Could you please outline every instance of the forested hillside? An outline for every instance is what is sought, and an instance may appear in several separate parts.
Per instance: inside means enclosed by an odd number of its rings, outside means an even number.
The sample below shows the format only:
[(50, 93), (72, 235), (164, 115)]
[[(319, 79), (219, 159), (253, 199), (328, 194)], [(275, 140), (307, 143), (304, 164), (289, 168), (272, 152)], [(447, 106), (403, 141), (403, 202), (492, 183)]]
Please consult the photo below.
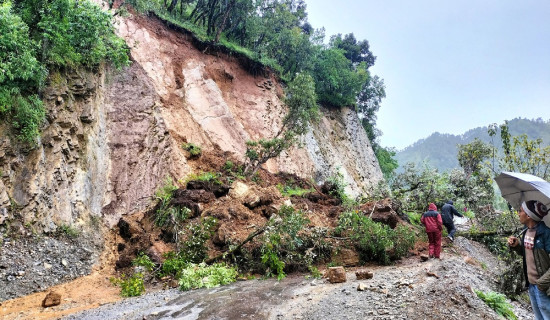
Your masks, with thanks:
[[(461, 135), (434, 133), (427, 137), (416, 142), (412, 145), (396, 153), (396, 158), (399, 164), (399, 170), (407, 163), (411, 162), (417, 164), (422, 164), (425, 160), (433, 167), (439, 170), (440, 172), (459, 167), (457, 156), (457, 145), (470, 143), (476, 138), (486, 143), (493, 145), (501, 150), (502, 144), (500, 137), (500, 129), (497, 128), (496, 134), (492, 137), (488, 134), (489, 125), (484, 127), (478, 127), (470, 130)], [(545, 146), (550, 144), (550, 120), (541, 118), (535, 119), (528, 119), (516, 118), (508, 122), (509, 133), (515, 136), (526, 134), (529, 139), (542, 139)]]

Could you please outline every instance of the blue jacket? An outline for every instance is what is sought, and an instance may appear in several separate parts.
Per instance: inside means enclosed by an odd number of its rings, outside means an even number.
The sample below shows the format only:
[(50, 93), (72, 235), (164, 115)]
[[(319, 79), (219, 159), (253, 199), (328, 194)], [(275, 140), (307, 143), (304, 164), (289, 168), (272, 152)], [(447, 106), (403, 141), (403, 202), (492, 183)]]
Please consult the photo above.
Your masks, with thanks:
[(454, 206), (453, 206), (451, 201), (449, 201), (442, 206), (441, 210), (441, 214), (443, 221), (444, 224), (449, 224), (453, 222), (453, 215), (455, 215), (459, 217), (463, 217), (463, 215), (458, 212)]

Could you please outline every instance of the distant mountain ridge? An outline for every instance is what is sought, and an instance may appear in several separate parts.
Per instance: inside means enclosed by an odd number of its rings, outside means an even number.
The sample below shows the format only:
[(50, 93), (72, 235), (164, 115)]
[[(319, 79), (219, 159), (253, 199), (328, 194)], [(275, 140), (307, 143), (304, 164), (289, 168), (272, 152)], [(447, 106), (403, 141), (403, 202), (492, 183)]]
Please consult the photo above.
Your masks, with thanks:
[[(407, 162), (412, 162), (417, 164), (421, 164), (426, 161), (441, 172), (459, 167), (457, 156), (457, 145), (470, 143), (476, 138), (490, 144), (493, 138), (494, 145), (500, 148), (502, 144), (500, 138), (500, 128), (495, 136), (491, 138), (487, 131), (489, 125), (483, 127), (479, 127), (469, 130), (462, 135), (444, 134), (436, 132), (424, 139), (419, 140), (413, 144), (396, 153), (396, 158), (399, 164), (398, 172)], [(534, 119), (516, 118), (508, 121), (509, 131), (513, 136), (525, 134), (531, 139), (542, 138), (544, 145), (550, 145), (550, 120), (543, 120), (542, 118)]]

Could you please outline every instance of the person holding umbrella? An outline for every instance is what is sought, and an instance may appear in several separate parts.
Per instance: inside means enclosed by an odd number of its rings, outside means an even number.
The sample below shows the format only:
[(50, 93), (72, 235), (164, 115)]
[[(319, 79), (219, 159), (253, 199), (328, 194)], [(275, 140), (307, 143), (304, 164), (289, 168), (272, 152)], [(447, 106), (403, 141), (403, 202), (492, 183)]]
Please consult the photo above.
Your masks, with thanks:
[(508, 237), (508, 244), (510, 248), (523, 256), (523, 269), (526, 280), (526, 286), (528, 287), (531, 304), (537, 320), (550, 320), (550, 230), (542, 220), (548, 213), (547, 207), (541, 202), (535, 200), (523, 201), (518, 212), (520, 222), (527, 227), (522, 234), (520, 239), (514, 236)]
[(531, 302), (536, 319), (550, 320), (550, 230), (547, 226), (550, 222), (548, 211), (550, 204), (550, 183), (541, 178), (527, 173), (511, 172), (501, 172), (495, 179), (502, 195), (512, 207), (519, 208), (518, 214), (521, 223), (527, 227), (520, 238), (514, 236), (508, 237), (508, 245), (523, 256), (523, 268)]

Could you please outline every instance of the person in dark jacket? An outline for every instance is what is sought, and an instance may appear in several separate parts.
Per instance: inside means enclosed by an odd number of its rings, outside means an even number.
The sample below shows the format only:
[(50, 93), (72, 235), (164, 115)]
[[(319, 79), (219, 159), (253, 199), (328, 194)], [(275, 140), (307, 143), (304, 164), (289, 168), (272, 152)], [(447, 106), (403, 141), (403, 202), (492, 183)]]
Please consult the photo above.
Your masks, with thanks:
[(441, 245), (441, 241), (442, 219), (440, 214), (437, 210), (435, 203), (430, 203), (429, 206), (428, 211), (423, 214), (421, 218), (421, 223), (425, 226), (428, 237), (429, 243), (429, 254), (430, 258), (435, 258), (440, 259)]
[(448, 238), (452, 241), (454, 241), (454, 235), (456, 231), (456, 229), (453, 221), (454, 215), (455, 215), (459, 217), (463, 217), (463, 215), (459, 213), (453, 205), (453, 202), (454, 201), (450, 200), (445, 203), (441, 209), (441, 217), (442, 215), (443, 224), (446, 228), (448, 233)]
[(536, 320), (550, 320), (550, 229), (541, 220), (548, 214), (548, 210), (545, 205), (537, 201), (531, 200), (522, 203), (520, 210), (518, 212), (520, 222), (527, 227), (522, 234), (521, 240), (514, 236), (508, 237), (508, 243), (509, 247), (523, 256), (523, 269), (528, 289), (532, 307)]

